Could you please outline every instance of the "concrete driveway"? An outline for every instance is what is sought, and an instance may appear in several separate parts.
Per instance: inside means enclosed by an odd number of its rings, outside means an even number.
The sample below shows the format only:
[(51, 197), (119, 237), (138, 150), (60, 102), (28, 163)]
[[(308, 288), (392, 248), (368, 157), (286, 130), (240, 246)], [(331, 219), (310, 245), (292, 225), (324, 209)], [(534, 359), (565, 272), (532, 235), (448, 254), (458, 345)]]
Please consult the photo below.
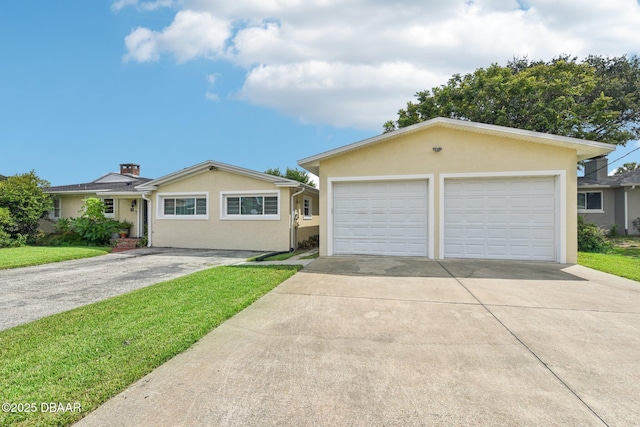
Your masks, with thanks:
[(163, 365), (80, 421), (79, 426), (286, 426), (541, 425), (640, 425), (640, 284), (577, 266), (537, 263), (454, 261), (439, 262), (417, 259), (356, 257), (320, 258), (260, 300), (209, 334), (192, 348)]
[(6, 329), (44, 317), (91, 303), (210, 267), (241, 262), (259, 253), (244, 251), (233, 251), (155, 248), (145, 248), (130, 251), (105, 255), (97, 257), (18, 269), (0, 270), (0, 330)]

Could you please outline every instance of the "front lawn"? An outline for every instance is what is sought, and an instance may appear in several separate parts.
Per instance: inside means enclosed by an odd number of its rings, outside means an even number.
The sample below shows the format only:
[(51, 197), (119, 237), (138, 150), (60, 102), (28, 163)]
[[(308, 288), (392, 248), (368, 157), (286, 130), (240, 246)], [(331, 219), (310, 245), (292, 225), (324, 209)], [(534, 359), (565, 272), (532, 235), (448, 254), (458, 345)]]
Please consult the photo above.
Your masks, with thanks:
[(640, 282), (640, 239), (636, 237), (618, 237), (611, 239), (613, 248), (606, 253), (596, 253), (578, 252), (578, 263), (584, 266)]
[(25, 246), (14, 248), (4, 248), (0, 249), (0, 270), (5, 269), (31, 266), (56, 262), (90, 257), (107, 254), (111, 251), (111, 248), (101, 247), (51, 247)]
[[(0, 332), (0, 394), (2, 403), (16, 404), (14, 408), (7, 406), (0, 414), (0, 425), (43, 426), (70, 425), (169, 359), (187, 349), (211, 330), (246, 307), (292, 275), (301, 267), (294, 266), (234, 266), (213, 268), (159, 284)], [(41, 411), (48, 402), (59, 402), (71, 411), (54, 413)], [(25, 413), (25, 408), (36, 410)]]

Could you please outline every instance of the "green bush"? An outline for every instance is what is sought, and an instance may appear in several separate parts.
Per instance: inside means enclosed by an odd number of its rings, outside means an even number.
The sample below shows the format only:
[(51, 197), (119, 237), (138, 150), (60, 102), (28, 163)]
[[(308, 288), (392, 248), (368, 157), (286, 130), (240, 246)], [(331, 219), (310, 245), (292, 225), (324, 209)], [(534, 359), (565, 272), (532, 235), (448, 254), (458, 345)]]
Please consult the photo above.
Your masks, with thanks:
[(312, 235), (306, 240), (299, 243), (298, 248), (303, 250), (315, 248), (319, 246), (319, 235)]
[(56, 233), (48, 236), (39, 240), (39, 245), (56, 246), (73, 246), (86, 245), (103, 246), (109, 244), (113, 234), (129, 230), (132, 224), (126, 221), (121, 222), (113, 219), (107, 219), (104, 215), (104, 204), (100, 199), (94, 198), (89, 198), (84, 201), (82, 209), (82, 215), (78, 218), (62, 218), (57, 221), (55, 225)]
[(607, 238), (604, 231), (594, 224), (586, 223), (583, 218), (579, 216), (578, 219), (578, 250), (582, 252), (597, 252), (602, 253), (608, 251), (613, 247)]
[[(18, 246), (23, 245), (27, 242), (33, 243), (37, 236), (39, 220), (45, 218), (48, 212), (53, 206), (50, 196), (44, 193), (43, 188), (48, 187), (49, 183), (39, 178), (33, 170), (31, 172), (10, 177), (0, 183), (0, 227), (3, 236), (1, 246)], [(11, 238), (6, 238), (7, 233)]]

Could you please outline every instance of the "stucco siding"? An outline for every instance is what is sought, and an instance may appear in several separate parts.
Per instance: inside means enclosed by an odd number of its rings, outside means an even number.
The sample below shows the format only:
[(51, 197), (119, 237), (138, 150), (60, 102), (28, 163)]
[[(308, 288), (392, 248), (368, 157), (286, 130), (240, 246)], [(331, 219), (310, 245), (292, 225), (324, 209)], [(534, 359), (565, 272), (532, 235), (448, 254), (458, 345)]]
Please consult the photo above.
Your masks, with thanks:
[(61, 218), (76, 218), (81, 215), (81, 211), (84, 201), (85, 197), (91, 197), (88, 195), (75, 195), (71, 196), (60, 196), (61, 204)]
[[(576, 199), (577, 183), (576, 170), (577, 156), (575, 150), (499, 137), (443, 128), (431, 128), (423, 131), (408, 134), (322, 160), (320, 164), (320, 205), (326, 210), (329, 184), (328, 178), (401, 175), (406, 176), (433, 175), (434, 200), (440, 200), (440, 174), (471, 173), (513, 173), (549, 171), (549, 176), (563, 170), (566, 187), (565, 196), (566, 216), (558, 218), (566, 232), (566, 261), (574, 264), (577, 260), (577, 214)], [(328, 216), (332, 213), (323, 211), (320, 220), (321, 256), (327, 256), (327, 244), (323, 241), (328, 235)], [(439, 254), (439, 226), (434, 229), (435, 254)], [(440, 225), (439, 210), (437, 207), (430, 215), (429, 220)], [(441, 147), (441, 152), (435, 152), (432, 147)]]
[[(153, 201), (152, 214), (152, 246), (167, 247), (208, 248), (271, 251), (283, 251), (289, 249), (289, 237), (290, 205), (289, 188), (278, 188), (272, 183), (220, 170), (208, 170), (189, 177), (160, 187), (152, 196)], [(258, 216), (239, 219), (225, 219), (223, 210), (224, 194), (229, 193), (249, 194), (254, 191), (263, 194), (277, 194), (279, 198), (279, 220), (263, 219)], [(207, 219), (179, 219), (161, 218), (162, 196), (173, 195), (179, 196), (183, 194), (207, 196)]]
[[(317, 193), (306, 192), (301, 195), (296, 196), (294, 201), (297, 214), (296, 240), (298, 244), (310, 238), (311, 236), (319, 234), (320, 216), (319, 197)], [(311, 217), (305, 217), (303, 209), (304, 209), (304, 199), (307, 198), (311, 201)]]

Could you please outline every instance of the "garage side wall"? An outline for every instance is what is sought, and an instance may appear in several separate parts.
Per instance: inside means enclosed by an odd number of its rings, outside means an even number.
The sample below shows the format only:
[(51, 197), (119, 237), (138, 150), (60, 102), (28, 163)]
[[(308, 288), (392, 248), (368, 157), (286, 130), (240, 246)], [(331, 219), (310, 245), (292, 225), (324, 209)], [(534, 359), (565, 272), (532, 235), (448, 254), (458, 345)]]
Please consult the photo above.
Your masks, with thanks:
[[(430, 213), (430, 218), (436, 225), (433, 237), (435, 244), (435, 255), (439, 253), (439, 225), (441, 220), (438, 203), (440, 199), (440, 174), (488, 173), (557, 171), (564, 171), (566, 187), (565, 198), (566, 216), (557, 220), (563, 221), (566, 232), (566, 262), (574, 264), (577, 260), (577, 223), (576, 188), (577, 184), (576, 169), (577, 158), (575, 150), (513, 139), (444, 128), (432, 128), (410, 134), (406, 134), (320, 161), (320, 204), (323, 209), (320, 222), (321, 256), (327, 256), (328, 223), (331, 212), (327, 212), (329, 178), (404, 175), (434, 175), (434, 197), (436, 204), (434, 211)], [(438, 153), (434, 147), (442, 148)]]
[[(271, 251), (289, 251), (289, 237), (290, 203), (289, 188), (278, 188), (272, 183), (220, 170), (207, 170), (198, 174), (170, 184), (162, 186), (152, 194), (152, 245), (159, 247), (202, 248)], [(277, 194), (279, 203), (279, 220), (256, 217), (237, 219), (224, 219), (222, 206), (224, 194), (234, 194), (236, 191), (238, 195), (259, 194), (269, 195)], [(162, 203), (160, 198), (169, 194), (178, 197), (182, 194), (190, 194), (199, 197), (207, 196), (207, 219), (180, 219), (158, 218)]]

